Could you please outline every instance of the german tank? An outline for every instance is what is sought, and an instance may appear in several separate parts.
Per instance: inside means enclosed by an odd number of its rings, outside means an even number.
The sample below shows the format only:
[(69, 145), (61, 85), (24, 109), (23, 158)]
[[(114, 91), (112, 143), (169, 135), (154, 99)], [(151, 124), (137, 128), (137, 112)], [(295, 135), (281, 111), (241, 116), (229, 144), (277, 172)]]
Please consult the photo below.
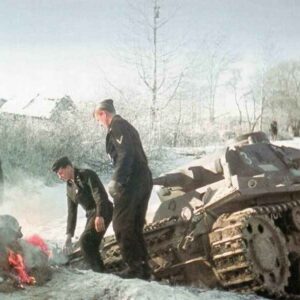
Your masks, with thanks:
[[(170, 283), (197, 286), (217, 287), (240, 292), (254, 292), (276, 298), (287, 298), (300, 292), (300, 150), (271, 144), (264, 133), (258, 132), (240, 136), (232, 143), (215, 153), (193, 161), (181, 168), (172, 171), (154, 179), (154, 184), (160, 186), (158, 193), (162, 203), (156, 212), (152, 223), (146, 225), (144, 231), (149, 253), (149, 262), (156, 280), (166, 280)], [(124, 267), (117, 244), (114, 237), (107, 237), (102, 251), (106, 265), (111, 271), (119, 270)]]

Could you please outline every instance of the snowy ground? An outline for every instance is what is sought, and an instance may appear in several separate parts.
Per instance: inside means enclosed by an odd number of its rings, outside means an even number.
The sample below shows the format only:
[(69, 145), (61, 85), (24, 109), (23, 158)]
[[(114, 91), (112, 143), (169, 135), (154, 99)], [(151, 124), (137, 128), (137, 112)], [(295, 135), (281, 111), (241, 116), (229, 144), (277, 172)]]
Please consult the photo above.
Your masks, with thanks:
[[(97, 299), (187, 299), (204, 299), (208, 300), (219, 299), (262, 299), (257, 296), (252, 295), (248, 296), (240, 295), (213, 290), (207, 291), (199, 289), (193, 289), (186, 287), (171, 287), (154, 282), (146, 282), (139, 280), (123, 280), (113, 275), (97, 274), (90, 271), (78, 271), (74, 272), (67, 269), (61, 269), (55, 272), (52, 280), (42, 287), (26, 287), (26, 290), (16, 292), (12, 295), (0, 294), (0, 299), (67, 299), (67, 298), (88, 300)], [(45, 187), (41, 182), (33, 181), (28, 179), (20, 186), (6, 186), (5, 197), (5, 203), (0, 208), (0, 214), (10, 214), (15, 216), (19, 221), (23, 229), (22, 230), (25, 236), (35, 234), (39, 234), (51, 244), (56, 244), (61, 247), (65, 239), (66, 213), (66, 207), (65, 184), (59, 184), (54, 187)], [(152, 220), (154, 213), (159, 205), (159, 200), (154, 190), (151, 197), (147, 217), (148, 221)], [(83, 211), (79, 210), (77, 227), (75, 238), (78, 238), (85, 224), (85, 217)], [(300, 138), (288, 141), (279, 141), (275, 144), (300, 148)], [(179, 158), (180, 163), (185, 162), (193, 157), (185, 158)], [(112, 234), (111, 225), (107, 232), (107, 235)]]
[(12, 295), (0, 295), (1, 300), (19, 299), (42, 300), (62, 300), (66, 299), (79, 300), (94, 300), (98, 299), (105, 300), (131, 300), (136, 299), (143, 300), (158, 299), (169, 300), (173, 299), (184, 300), (212, 300), (216, 299), (229, 300), (253, 300), (264, 299), (254, 295), (244, 296), (231, 293), (214, 290), (207, 291), (199, 289), (195, 289), (183, 287), (172, 287), (154, 282), (147, 282), (140, 280), (133, 279), (129, 280), (123, 280), (114, 275), (100, 274), (96, 274), (90, 271), (71, 272), (68, 270), (61, 270), (55, 274), (53, 279), (45, 285), (41, 287), (28, 287), (23, 291), (16, 292)]
[(296, 137), (292, 140), (282, 140), (281, 142), (281, 140), (273, 142), (271, 142), (279, 146), (284, 146), (289, 147), (300, 148), (300, 137)]

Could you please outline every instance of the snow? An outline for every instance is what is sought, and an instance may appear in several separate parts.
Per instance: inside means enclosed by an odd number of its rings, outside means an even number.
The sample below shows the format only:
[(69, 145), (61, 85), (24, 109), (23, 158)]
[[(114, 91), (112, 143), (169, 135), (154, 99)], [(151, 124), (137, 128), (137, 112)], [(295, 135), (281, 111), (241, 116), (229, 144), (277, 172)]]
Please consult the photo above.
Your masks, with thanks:
[[(1, 300), (12, 299), (83, 299), (87, 300), (91, 299), (140, 299), (144, 300), (149, 299), (181, 299), (185, 300), (202, 299), (208, 300), (219, 299), (223, 300), (228, 299), (232, 300), (239, 299), (264, 299), (255, 295), (242, 295), (215, 290), (206, 290), (197, 288), (183, 287), (172, 287), (156, 282), (147, 282), (139, 280), (124, 280), (109, 274), (98, 274), (91, 271), (82, 271), (60, 267), (54, 273), (53, 279), (43, 286), (39, 287), (25, 287), (27, 289), (14, 292), (13, 295), (5, 294), (0, 295)], [(46, 239), (49, 244), (54, 245), (62, 246), (65, 239), (66, 216), (67, 210), (65, 184), (58, 184), (53, 187), (46, 187), (41, 182), (28, 179), (20, 186), (6, 186), (5, 195), (5, 202), (0, 208), (1, 214), (10, 214), (16, 217), (19, 221), (23, 229), (22, 231), (26, 237), (35, 233)], [(150, 222), (160, 202), (154, 190), (149, 203), (147, 219)], [(85, 225), (85, 216), (83, 211), (79, 209), (75, 240), (78, 238)], [(300, 148), (300, 138), (287, 141), (278, 141), (274, 144)], [(113, 234), (111, 225), (107, 230), (107, 235)], [(186, 163), (186, 158), (179, 158), (180, 161), (184, 160)], [(178, 162), (174, 162), (174, 165), (178, 166)], [(104, 181), (105, 186), (108, 183)]]
[(282, 140), (282, 141), (280, 140), (272, 142), (273, 143), (278, 146), (284, 146), (289, 147), (300, 148), (300, 137), (296, 137), (292, 140)]
[(121, 279), (114, 275), (106, 274), (98, 274), (91, 271), (76, 271), (65, 269), (60, 269), (54, 275), (53, 279), (42, 287), (28, 287), (24, 290), (16, 292), (12, 295), (1, 294), (1, 299), (5, 300), (12, 299), (34, 299), (43, 300), (58, 299), (62, 300), (66, 299), (79, 300), (93, 300), (100, 299), (105, 300), (120, 299), (124, 300), (135, 299), (143, 300), (156, 299), (200, 300), (211, 300), (215, 299), (230, 300), (244, 300), (264, 299), (254, 295), (240, 295), (232, 293), (215, 290), (211, 290), (195, 289), (183, 287), (173, 287), (161, 284), (157, 282), (150, 282), (134, 279), (127, 280)]

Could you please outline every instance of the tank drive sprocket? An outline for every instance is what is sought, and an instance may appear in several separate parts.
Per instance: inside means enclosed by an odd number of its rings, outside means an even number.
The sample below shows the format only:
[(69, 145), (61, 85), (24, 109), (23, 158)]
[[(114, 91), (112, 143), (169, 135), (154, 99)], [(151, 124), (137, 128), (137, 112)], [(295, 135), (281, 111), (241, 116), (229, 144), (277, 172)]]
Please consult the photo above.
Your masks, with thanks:
[(278, 297), (285, 294), (285, 289), (288, 284), (290, 262), (288, 258), (288, 252), (283, 234), (280, 229), (276, 227), (273, 221), (267, 215), (259, 215), (255, 209), (246, 209), (246, 210), (231, 214), (227, 214), (220, 216), (214, 225), (213, 231), (210, 235), (210, 241), (212, 249), (212, 256), (219, 279), (222, 286), (227, 289), (247, 292), (251, 292), (255, 291)]

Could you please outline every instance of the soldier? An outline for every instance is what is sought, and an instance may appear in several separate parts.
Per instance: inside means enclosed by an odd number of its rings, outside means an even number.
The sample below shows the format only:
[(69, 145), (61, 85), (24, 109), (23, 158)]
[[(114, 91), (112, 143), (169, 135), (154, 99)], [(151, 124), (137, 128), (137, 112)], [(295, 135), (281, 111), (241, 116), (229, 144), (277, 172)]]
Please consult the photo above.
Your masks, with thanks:
[(146, 156), (144, 152), (138, 132), (131, 124), (120, 116), (116, 114), (112, 99), (103, 100), (96, 108), (94, 112), (95, 119), (101, 124), (108, 129), (106, 140), (106, 151), (112, 160), (115, 170), (111, 180), (108, 185), (109, 194), (114, 198), (113, 227), (121, 252), (123, 259), (129, 267), (116, 275), (125, 278), (133, 278), (150, 279), (150, 268), (148, 264), (148, 254), (143, 234), (143, 230), (148, 203), (151, 193), (153, 183)]
[(80, 204), (86, 212), (87, 222), (84, 230), (80, 238), (80, 245), (81, 251), (85, 260), (94, 272), (104, 272), (105, 270), (104, 265), (99, 252), (99, 246), (108, 226), (112, 219), (113, 206), (109, 199), (104, 187), (96, 173), (92, 170), (75, 168), (67, 157), (62, 157), (53, 164), (52, 169), (62, 181), (66, 181), (67, 185), (68, 216), (67, 221), (67, 237), (65, 245), (65, 249), (67, 253), (70, 253), (72, 246), (72, 238), (74, 235), (76, 225), (78, 204)]
[(270, 125), (270, 131), (272, 140), (275, 141), (277, 140), (278, 129), (278, 125), (276, 120), (273, 120)]

